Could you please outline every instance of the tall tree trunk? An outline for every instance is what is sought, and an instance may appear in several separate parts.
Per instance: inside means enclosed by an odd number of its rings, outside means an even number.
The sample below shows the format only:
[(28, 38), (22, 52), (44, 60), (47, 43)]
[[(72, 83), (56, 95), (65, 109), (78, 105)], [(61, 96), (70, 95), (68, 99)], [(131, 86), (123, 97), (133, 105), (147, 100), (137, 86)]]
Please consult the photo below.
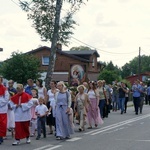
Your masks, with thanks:
[(63, 1), (64, 0), (57, 0), (56, 3), (56, 7), (55, 22), (53, 36), (52, 42), (51, 43), (51, 47), (49, 59), (49, 64), (46, 77), (46, 82), (45, 84), (47, 89), (51, 88), (50, 87), (49, 84), (52, 78), (52, 76), (54, 71), (56, 56), (56, 49), (57, 51), (56, 47), (57, 41), (58, 40), (59, 28), (60, 17)]

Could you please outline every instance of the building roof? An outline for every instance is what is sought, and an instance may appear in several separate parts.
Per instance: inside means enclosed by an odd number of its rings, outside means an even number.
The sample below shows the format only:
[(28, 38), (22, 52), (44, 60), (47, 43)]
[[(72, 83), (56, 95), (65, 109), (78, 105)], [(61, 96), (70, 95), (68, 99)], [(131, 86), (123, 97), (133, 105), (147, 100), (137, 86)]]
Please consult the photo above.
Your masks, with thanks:
[[(146, 73), (141, 73), (140, 76), (145, 76), (143, 75), (147, 76), (150, 76), (150, 72), (144, 72)], [(132, 75), (125, 78), (128, 79), (135, 77), (138, 77), (140, 75), (136, 74), (134, 75)]]
[(72, 58), (85, 62), (93, 62), (87, 59), (82, 58), (72, 54), (69, 54), (63, 51), (59, 50), (57, 52), (62, 55), (65, 55)]
[(100, 56), (96, 50), (74, 50), (70, 51), (63, 51), (66, 53), (74, 55), (93, 55), (95, 53), (97, 57), (101, 57)]
[(31, 54), (35, 53), (44, 49), (51, 50), (50, 47), (44, 46), (42, 46), (36, 49), (34, 49), (30, 51), (26, 52), (26, 54)]
[[(96, 50), (87, 50), (77, 51), (75, 50), (71, 51), (67, 51), (57, 50), (57, 54), (58, 53), (62, 55), (65, 55), (72, 58), (85, 62), (93, 62), (89, 60), (78, 56), (76, 55), (91, 55), (95, 53), (97, 56), (98, 58), (99, 56), (99, 55)], [(36, 49), (30, 51), (25, 54), (31, 54), (35, 53), (39, 51), (42, 51), (44, 49), (49, 50), (50, 52), (51, 48), (46, 46), (41, 46), (43, 47), (40, 47)]]
[(96, 62), (101, 65), (106, 66), (106, 63), (101, 61)]

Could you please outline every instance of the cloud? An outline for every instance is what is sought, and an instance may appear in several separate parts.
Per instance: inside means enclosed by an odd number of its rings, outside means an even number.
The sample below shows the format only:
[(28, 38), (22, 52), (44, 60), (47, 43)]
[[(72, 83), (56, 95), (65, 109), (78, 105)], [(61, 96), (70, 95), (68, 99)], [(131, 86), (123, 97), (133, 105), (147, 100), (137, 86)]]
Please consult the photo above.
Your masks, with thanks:
[(118, 24), (115, 20), (111, 20), (107, 19), (103, 13), (101, 12), (100, 12), (96, 15), (95, 20), (97, 26), (110, 27), (114, 27), (118, 26)]
[(11, 35), (11, 34), (16, 35), (22, 34), (27, 32), (25, 31), (28, 30), (30, 26), (29, 27), (29, 23), (25, 17), (26, 17), (25, 14), (9, 13), (11, 14), (4, 14), (0, 16), (0, 20), (3, 22), (0, 24), (0, 32), (4, 31), (3, 32), (3, 33)]
[(111, 38), (107, 38), (105, 41), (106, 47), (109, 48), (116, 48), (121, 47), (122, 43), (121, 39), (114, 37), (109, 37)]
[(133, 1), (131, 0), (118, 0), (118, 2), (123, 3), (127, 3)]
[(98, 26), (109, 27), (115, 27), (119, 25), (114, 21), (113, 20), (106, 22), (100, 22), (100, 20), (98, 20), (97, 23)]
[(8, 28), (5, 32), (5, 33), (8, 37), (9, 34), (9, 37), (15, 38), (16, 37), (21, 37), (22, 36), (23, 38), (24, 34), (21, 30), (14, 29), (16, 28), (13, 27)]
[[(146, 50), (150, 49), (149, 39), (150, 31), (150, 8), (149, 10), (150, 1), (146, 0), (142, 1), (143, 0), (89, 0), (86, 4), (82, 6), (78, 13), (74, 17), (79, 24), (74, 31), (74, 35), (73, 36), (81, 41), (90, 45), (98, 49), (102, 49), (103, 51), (99, 50), (101, 56), (100, 59), (110, 61), (108, 60), (113, 60), (113, 63), (121, 65), (131, 60), (134, 56), (138, 55), (138, 48), (140, 46)], [(5, 0), (2, 4), (0, 11), (0, 21), (1, 19), (0, 28), (0, 40), (1, 44), (0, 47), (4, 47), (4, 52), (0, 53), (0, 59), (4, 59), (9, 56), (11, 52), (18, 49), (24, 52), (34, 49), (38, 47), (38, 45), (46, 45), (50, 46), (50, 43), (41, 42), (40, 37), (32, 27), (32, 23), (28, 20), (26, 14), (16, 5), (9, 0)], [(70, 47), (84, 45), (84, 44), (71, 38), (71, 44), (66, 48), (63, 46), (66, 51)], [(119, 52), (131, 52), (137, 50), (137, 52), (127, 56), (117, 55), (113, 54)], [(107, 51), (113, 53), (110, 54), (103, 52)]]

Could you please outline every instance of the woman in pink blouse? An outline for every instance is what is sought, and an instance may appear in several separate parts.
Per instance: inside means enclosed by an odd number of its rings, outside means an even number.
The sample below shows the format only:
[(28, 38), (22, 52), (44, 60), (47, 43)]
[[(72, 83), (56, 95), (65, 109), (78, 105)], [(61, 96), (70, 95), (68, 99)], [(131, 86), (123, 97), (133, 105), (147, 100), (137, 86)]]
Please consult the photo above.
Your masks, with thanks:
[(88, 129), (92, 129), (92, 124), (96, 125), (94, 126), (96, 127), (99, 125), (97, 124), (102, 124), (103, 122), (103, 121), (100, 116), (99, 103), (99, 94), (97, 90), (94, 82), (89, 82), (88, 97), (91, 105), (89, 105), (87, 117), (89, 126)]

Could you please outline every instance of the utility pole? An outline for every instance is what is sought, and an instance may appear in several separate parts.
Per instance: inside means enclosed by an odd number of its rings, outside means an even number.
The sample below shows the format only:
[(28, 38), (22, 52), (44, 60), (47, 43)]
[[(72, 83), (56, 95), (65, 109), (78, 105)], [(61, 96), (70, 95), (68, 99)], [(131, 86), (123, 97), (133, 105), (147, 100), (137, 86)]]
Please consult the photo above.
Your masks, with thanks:
[(140, 56), (141, 52), (141, 47), (139, 47), (139, 55), (138, 68), (138, 79), (140, 80), (141, 67), (141, 54)]

